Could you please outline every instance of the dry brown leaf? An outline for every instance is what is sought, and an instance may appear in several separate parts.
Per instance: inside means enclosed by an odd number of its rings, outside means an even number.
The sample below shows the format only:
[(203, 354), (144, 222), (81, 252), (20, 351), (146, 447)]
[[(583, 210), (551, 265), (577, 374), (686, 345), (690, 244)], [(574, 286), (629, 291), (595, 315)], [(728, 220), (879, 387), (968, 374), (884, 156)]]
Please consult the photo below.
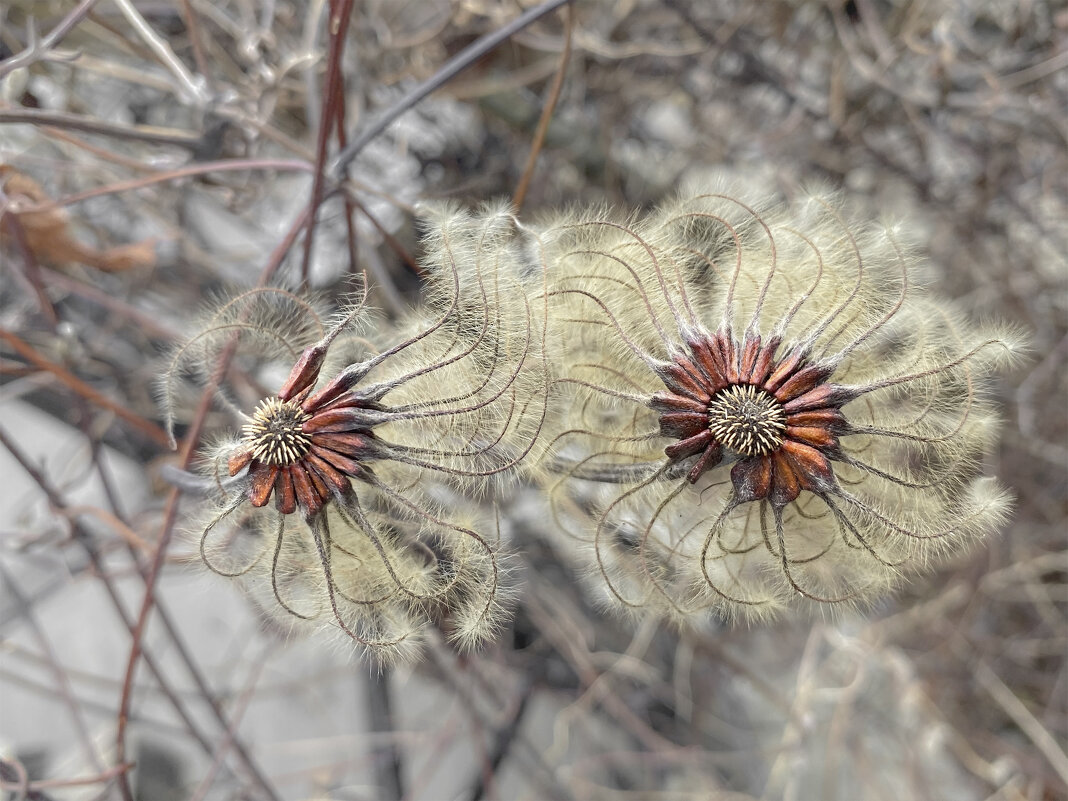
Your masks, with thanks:
[(37, 182), (9, 165), (0, 164), (0, 189), (6, 197), (5, 205), (0, 209), (0, 244), (10, 247), (17, 244), (16, 236), (4, 218), (10, 215), (16, 219), (22, 230), (26, 244), (36, 261), (58, 267), (76, 263), (91, 266), (106, 272), (118, 272), (141, 267), (155, 267), (157, 259), (154, 239), (103, 249), (98, 249), (79, 240), (72, 230), (70, 213), (64, 208), (55, 206), (38, 210), (34, 207), (50, 203), (52, 199)]

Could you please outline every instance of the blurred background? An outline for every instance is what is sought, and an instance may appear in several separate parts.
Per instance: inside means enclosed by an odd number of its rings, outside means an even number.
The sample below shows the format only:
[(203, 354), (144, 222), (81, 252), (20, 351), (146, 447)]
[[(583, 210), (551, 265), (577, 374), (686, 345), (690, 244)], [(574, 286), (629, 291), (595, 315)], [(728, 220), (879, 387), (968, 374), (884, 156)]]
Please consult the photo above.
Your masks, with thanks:
[[(0, 11), (0, 798), (23, 799), (403, 799), (901, 799), (1068, 799), (1068, 369), (1068, 6), (1052, 0), (582, 0), (539, 17), (452, 76), (442, 66), (537, 5), (527, 0), (7, 0)], [(289, 637), (271, 625), (235, 584), (204, 570), (189, 525), (201, 504), (163, 479), (230, 420), (207, 397), (193, 393), (179, 406), (179, 451), (169, 449), (153, 391), (174, 344), (192, 335), (204, 302), (264, 282), (339, 294), (366, 272), (372, 304), (389, 318), (419, 300), (417, 202), (449, 198), (466, 205), (513, 197), (529, 220), (567, 204), (647, 208), (681, 185), (721, 171), (774, 183), (786, 196), (815, 181), (843, 188), (857, 214), (903, 220), (931, 256), (924, 280), (980, 317), (1011, 321), (1031, 333), (1031, 361), (991, 387), (1004, 405), (1004, 437), (988, 468), (1018, 494), (1016, 516), (1001, 536), (921, 579), (870, 613), (679, 633), (652, 621), (624, 622), (593, 606), (554, 547), (533, 490), (520, 488), (501, 507), (522, 587), (512, 623), (485, 652), (460, 657), (432, 631), (421, 663), (379, 672), (336, 637)], [(342, 187), (317, 188), (312, 177), (350, 143), (360, 145)]]

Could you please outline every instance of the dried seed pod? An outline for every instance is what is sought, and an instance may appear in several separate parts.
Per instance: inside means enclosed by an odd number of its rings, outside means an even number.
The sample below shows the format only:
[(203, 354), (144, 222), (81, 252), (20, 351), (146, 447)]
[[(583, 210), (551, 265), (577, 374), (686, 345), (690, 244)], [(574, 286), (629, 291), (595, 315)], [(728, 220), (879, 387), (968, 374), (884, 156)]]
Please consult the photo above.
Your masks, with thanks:
[[(477, 531), (466, 511), (462, 522), (442, 506), (465, 507), (456, 494), (499, 486), (537, 446), (549, 391), (543, 351), (544, 317), (523, 286), (523, 234), (505, 210), (489, 209), (477, 216), (442, 208), (430, 217), (427, 241), (428, 301), (393, 328), (378, 324), (375, 341), (353, 330), (366, 315), (361, 303), (351, 307), (313, 343), (294, 343), (257, 304), (291, 298), (271, 290), (248, 293), (213, 316), (217, 330), (198, 336), (171, 360), (177, 366), (217, 351), (202, 344), (221, 341), (233, 330), (254, 343), (279, 344), (296, 355), (286, 380), (248, 415), (240, 437), (220, 442), (206, 460), (208, 477), (219, 490), (219, 511), (202, 531), (202, 551), (210, 567), (215, 543), (232, 541), (250, 509), (274, 508), (255, 528), (274, 534), (260, 537), (262, 547), (240, 570), (216, 569), (226, 575), (267, 573), (278, 609), (297, 618), (320, 617), (323, 610), (355, 642), (388, 658), (405, 652), (422, 621), (439, 620), (461, 646), (472, 647), (493, 633), (503, 614), (498, 538)], [(287, 600), (283, 584), (318, 611), (305, 614)], [(206, 363), (194, 373), (209, 376), (213, 367)], [(167, 383), (166, 397), (179, 371), (174, 368)]]
[(628, 609), (656, 608), (682, 620), (704, 610), (758, 618), (802, 599), (821, 604), (871, 602), (910, 573), (996, 529), (1007, 515), (1010, 495), (992, 479), (982, 477), (980, 462), (994, 444), (998, 416), (982, 391), (987, 375), (1013, 359), (1021, 344), (1016, 332), (971, 324), (950, 304), (915, 285), (916, 257), (891, 230), (845, 220), (837, 197), (824, 193), (790, 205), (745, 202), (736, 187), (671, 202), (644, 220), (619, 221), (605, 215), (556, 221), (542, 233), (550, 264), (550, 322), (569, 332), (554, 359), (570, 397), (569, 412), (555, 430), (553, 498), (558, 518), (588, 555), (606, 597)]

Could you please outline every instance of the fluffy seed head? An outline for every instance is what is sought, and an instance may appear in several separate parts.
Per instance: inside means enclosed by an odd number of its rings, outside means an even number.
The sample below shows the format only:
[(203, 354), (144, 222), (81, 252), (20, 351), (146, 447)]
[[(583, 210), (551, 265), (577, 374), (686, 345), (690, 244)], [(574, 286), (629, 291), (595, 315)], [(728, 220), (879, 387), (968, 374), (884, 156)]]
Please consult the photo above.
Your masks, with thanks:
[(1012, 496), (980, 469), (996, 440), (999, 415), (984, 391), (990, 373), (1012, 362), (1021, 345), (1018, 333), (969, 321), (951, 302), (925, 292), (916, 279), (918, 256), (895, 230), (849, 219), (840, 198), (825, 192), (784, 204), (771, 192), (724, 183), (712, 190), (671, 201), (644, 218), (567, 214), (542, 230), (550, 263), (550, 328), (562, 350), (555, 357), (567, 412), (554, 422), (551, 494), (555, 519), (567, 538), (560, 544), (586, 565), (598, 593), (618, 609), (657, 611), (679, 622), (700, 621), (707, 614), (761, 618), (791, 606), (872, 603), (903, 580), (998, 529), (1009, 511)]
[(252, 454), (253, 458), (270, 465), (289, 466), (303, 458), (311, 446), (311, 438), (303, 432), (303, 425), (310, 417), (299, 404), (291, 401), (281, 401), (273, 396), (263, 400), (252, 414), (249, 422), (242, 429), (242, 441)]
[(739, 453), (749, 456), (766, 454), (778, 448), (782, 442), (782, 434), (786, 426), (786, 414), (782, 406), (772, 395), (755, 386), (736, 384), (723, 389), (713, 397), (708, 409), (708, 428), (719, 443)]
[[(209, 315), (209, 328), (175, 351), (163, 390), (169, 423), (174, 417), (174, 398), (185, 376), (210, 379), (218, 356), (250, 342), (290, 371), (278, 390), (247, 415), (241, 438), (222, 442), (209, 459), (208, 483), (222, 495), (217, 512), (201, 530), (201, 554), (209, 568), (259, 587), (266, 605), (288, 619), (315, 621), (340, 630), (360, 648), (383, 658), (403, 658), (428, 622), (440, 626), (460, 648), (471, 648), (492, 636), (500, 624), (507, 594), (497, 538), (469, 496), (502, 487), (540, 445), (538, 436), (547, 413), (550, 385), (544, 352), (544, 297), (524, 288), (541, 282), (540, 255), (506, 207), (488, 208), (476, 216), (447, 206), (427, 211), (424, 266), (427, 279), (425, 302), (394, 325), (381, 324), (365, 337), (355, 333), (368, 316), (361, 302), (343, 310), (334, 324), (278, 325), (308, 319), (310, 306), (282, 290), (257, 290), (241, 295)], [(253, 525), (261, 532), (256, 553), (249, 560), (233, 559), (227, 551)], [(246, 407), (222, 387), (217, 396), (235, 410)], [(281, 302), (293, 312), (280, 316), (259, 311)]]

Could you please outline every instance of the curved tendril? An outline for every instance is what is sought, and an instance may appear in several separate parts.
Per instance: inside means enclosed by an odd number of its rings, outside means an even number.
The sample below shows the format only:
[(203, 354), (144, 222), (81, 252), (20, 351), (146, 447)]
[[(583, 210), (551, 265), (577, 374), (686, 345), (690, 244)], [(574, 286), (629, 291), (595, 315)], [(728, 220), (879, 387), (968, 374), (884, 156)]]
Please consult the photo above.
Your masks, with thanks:
[(623, 605), (632, 608), (639, 608), (643, 605), (639, 602), (631, 602), (625, 599), (612, 581), (602, 553), (602, 533), (605, 529), (609, 517), (613, 510), (625, 500), (661, 478), (666, 471), (669, 465), (664, 464), (650, 476), (633, 487), (620, 495), (600, 513), (597, 525), (594, 534), (594, 551), (600, 573), (612, 595)]
[[(673, 284), (677, 288), (688, 318), (686, 321), (679, 320), (680, 327), (687, 325), (693, 327), (697, 327), (700, 323), (690, 300), (688, 291), (686, 285), (686, 280), (683, 274), (683, 267), (676, 255), (670, 252), (666, 252), (665, 257), (670, 260), (673, 270), (674, 275)], [(690, 252), (689, 249), (682, 249), (683, 253)]]
[[(452, 449), (423, 447), (385, 443), (388, 447), (403, 449), (406, 453), (424, 456), (432, 456), (452, 458), (463, 457), (479, 457), (494, 452), (506, 436), (513, 421), (517, 416), (522, 419), (523, 411), (518, 411), (518, 406), (514, 401), (509, 404), (507, 417), (499, 421), (499, 429), (494, 439), (482, 441), (478, 444), (474, 444), (479, 435), (477, 431), (472, 431), (463, 443), (461, 447)], [(442, 443), (448, 436), (444, 431), (437, 440)]]
[(548, 293), (552, 295), (559, 295), (572, 294), (586, 297), (599, 307), (614, 327), (618, 336), (631, 350), (634, 354), (652, 370), (654, 370), (658, 362), (651, 356), (647, 354), (640, 348), (635, 343), (624, 331), (619, 322), (602, 300), (589, 291), (577, 289), (561, 289)]
[[(813, 241), (807, 236), (792, 228), (783, 229), (799, 237), (811, 248), (817, 260), (817, 271), (812, 283), (806, 291), (799, 294), (793, 306), (781, 317), (772, 330), (770, 338), (783, 338), (788, 327), (798, 312), (816, 289), (822, 279), (825, 265), (822, 253)], [(809, 344), (819, 335), (818, 326), (816, 330), (808, 339)]]
[(916, 540), (934, 540), (941, 539), (962, 530), (964, 525), (979, 517), (991, 507), (994, 503), (988, 502), (976, 509), (966, 518), (958, 518), (956, 525), (928, 534), (923, 534), (900, 526), (888, 517), (850, 493), (841, 490), (834, 494), (849, 504), (872, 516), (888, 528), (893, 531)]
[[(716, 278), (721, 281), (725, 278), (723, 270), (706, 254), (694, 248), (687, 247), (681, 249), (681, 252), (689, 254), (704, 262), (706, 267), (714, 273)], [(704, 322), (696, 320), (696, 313), (693, 313), (695, 321), (695, 325)]]
[[(731, 556), (740, 556), (748, 554), (759, 548), (762, 543), (758, 541), (746, 547), (729, 547), (725, 545), (717, 539), (716, 546), (720, 553)], [(744, 537), (739, 538), (744, 540)]]
[(663, 458), (653, 461), (623, 464), (611, 464), (586, 468), (586, 464), (607, 456), (629, 457), (633, 455), (620, 451), (602, 451), (573, 462), (566, 462), (564, 457), (555, 457), (548, 467), (550, 472), (561, 474), (561, 478), (555, 484), (560, 485), (570, 479), (574, 479), (616, 484), (624, 483), (637, 479), (645, 480), (652, 475), (666, 471), (670, 465), (664, 463)]
[(283, 542), (285, 522), (285, 518), (279, 514), (278, 528), (276, 532), (275, 545), (272, 558), (271, 571), (271, 583), (273, 595), (281, 607), (289, 614), (300, 619), (307, 620), (313, 619), (318, 613), (306, 615), (296, 611), (282, 598), (277, 579), (279, 560)]
[(963, 462), (964, 457), (958, 457), (943, 468), (930, 482), (910, 482), (845, 454), (837, 456), (837, 460), (905, 488), (914, 489), (929, 489), (943, 483), (947, 475)]
[[(357, 598), (343, 591), (339, 587), (335, 586), (336, 591), (341, 598), (355, 605), (373, 608), (391, 600), (397, 593), (389, 592), (376, 598)], [(360, 524), (358, 520), (352, 517), (349, 510), (339, 504), (339, 512), (348, 524), (358, 528), (366, 534), (369, 529)], [(362, 559), (341, 546), (335, 541), (333, 537), (329, 536), (329, 543), (331, 547), (362, 562)], [(374, 542), (373, 535), (367, 535), (379, 551), (379, 556), (383, 555), (379, 545)], [(392, 574), (391, 566), (387, 563), (387, 570)], [(403, 593), (403, 588), (399, 588)]]
[[(811, 521), (816, 521), (824, 519), (827, 515), (829, 511), (824, 511), (820, 513), (811, 513), (804, 507), (813, 505), (808, 503), (799, 498), (793, 505), (793, 512), (803, 519)], [(824, 499), (820, 495), (813, 493), (806, 500), (814, 498)]]
[(668, 493), (658, 506), (646, 525), (639, 544), (638, 557), (642, 572), (669, 606), (673, 610), (681, 615), (685, 613), (660, 583), (649, 568), (646, 552), (646, 548), (653, 528), (657, 520), (666, 507), (688, 487), (687, 482), (680, 482), (673, 490)]
[(315, 515), (311, 522), (312, 534), (326, 582), (327, 595), (335, 621), (345, 634), (358, 643), (370, 649), (394, 647), (407, 639), (409, 635), (405, 634), (392, 640), (372, 639), (363, 637), (356, 633), (342, 618), (337, 602), (337, 591), (331, 568), (330, 555), (323, 543), (324, 535), (328, 536), (328, 527), (325, 515)]
[(781, 568), (790, 585), (797, 593), (810, 600), (822, 603), (833, 604), (843, 603), (855, 598), (857, 594), (853, 593), (836, 598), (830, 598), (816, 595), (804, 589), (798, 584), (791, 571), (790, 566), (799, 562), (791, 562), (787, 554), (782, 516), (782, 508), (773, 505), (772, 509), (775, 520), (776, 537), (778, 542), (781, 555)]
[[(465, 350), (448, 357), (444, 356), (456, 345), (460, 335), (454, 336), (453, 340), (437, 362), (419, 368), (397, 378), (377, 384), (374, 388), (379, 398), (397, 387), (423, 375), (442, 369), (458, 362), (474, 353), (485, 339), (490, 329), (490, 303), (480, 271), (477, 280), (482, 302), (479, 306), (486, 311), (482, 318), (481, 329)], [(490, 383), (492, 370), (485, 375), (482, 386), (468, 394), (446, 399), (440, 399), (435, 402), (441, 404), (462, 400), (479, 392)], [(529, 346), (530, 313), (528, 308), (527, 312), (528, 344)], [(500, 316), (500, 306), (493, 304), (498, 321)], [(401, 410), (406, 407), (395, 407), (395, 410)], [(494, 347), (499, 351), (499, 341)]]
[[(366, 535), (398, 591), (409, 598), (420, 603), (431, 601), (438, 597), (438, 593), (430, 594), (419, 593), (406, 586), (404, 581), (398, 575), (377, 534), (372, 523), (368, 520), (358, 502), (355, 493), (348, 492), (343, 494), (339, 493), (335, 494), (339, 507), (349, 519), (353, 523)], [(353, 601), (357, 603), (369, 603), (366, 601)]]
[[(436, 408), (427, 402), (394, 407), (389, 410), (390, 419), (415, 419), (438, 416), (455, 415), (482, 410), (507, 393), (520, 378), (527, 360), (531, 355), (531, 335), (532, 329), (529, 303), (525, 299), (527, 317), (526, 338), (523, 349), (523, 356), (496, 392), (472, 405), (464, 407), (444, 408)], [(435, 400), (433, 404), (439, 406), (449, 400)], [(464, 399), (478, 393), (469, 393), (459, 398)], [(490, 379), (488, 375), (483, 386), (489, 383)]]
[(581, 386), (599, 393), (615, 398), (628, 401), (638, 405), (646, 405), (648, 401), (648, 395), (638, 395), (621, 392), (601, 385), (579, 379), (569, 378), (556, 379), (555, 383)]
[(770, 249), (770, 262), (767, 275), (758, 295), (750, 320), (743, 332), (747, 335), (755, 335), (758, 330), (759, 319), (767, 295), (778, 268), (778, 254), (774, 236), (764, 220), (757, 215), (756, 220), (764, 229), (767, 235)]
[(702, 546), (699, 558), (702, 576), (707, 586), (718, 596), (727, 602), (747, 606), (759, 606), (768, 603), (770, 599), (754, 600), (737, 598), (726, 593), (715, 584), (708, 572), (708, 553), (713, 541), (718, 541), (720, 528), (728, 516), (740, 505), (732, 491), (724, 508), (711, 526)]
[[(605, 220), (584, 222), (567, 226), (573, 228), (599, 226), (614, 229), (623, 233), (647, 253), (652, 262), (652, 267), (660, 285), (662, 293), (674, 318), (678, 321), (678, 314), (673, 303), (668, 296), (667, 289), (654, 250), (638, 233), (623, 225)], [(626, 260), (607, 252), (591, 250), (580, 250), (569, 253), (566, 257), (597, 255), (616, 261), (630, 273), (635, 282), (635, 287), (642, 299), (651, 320), (665, 345), (669, 344), (669, 340), (652, 306), (641, 279), (634, 268)]]
[[(831, 498), (823, 497), (824, 501), (831, 510), (839, 523), (840, 527), (844, 525), (866, 551), (881, 564), (887, 567), (896, 568), (906, 563), (904, 558), (896, 562), (889, 561), (877, 553), (874, 549), (859, 532), (855, 525), (848, 518), (842, 510), (838, 508)], [(846, 539), (843, 531), (843, 541), (850, 545)]]
[[(376, 442), (382, 446), (381, 455), (402, 463), (434, 470), (445, 474), (472, 477), (486, 477), (499, 474), (508, 470), (521, 462), (534, 448), (537, 443), (548, 413), (548, 384), (546, 384), (546, 401), (542, 407), (541, 416), (536, 427), (527, 438), (527, 445), (515, 455), (507, 461), (486, 470), (464, 470), (409, 457), (404, 446), (392, 444), (380, 439)], [(430, 414), (426, 416), (435, 416), (435, 414)]]
[[(647, 394), (645, 388), (635, 379), (627, 375), (625, 371), (619, 369), (608, 365), (589, 362), (573, 364), (572, 369), (586, 368), (593, 370), (598, 370), (614, 376), (620, 380), (622, 384), (629, 385), (642, 394), (638, 395), (629, 396), (625, 394), (618, 394), (617, 397), (629, 398), (633, 398), (644, 405), (645, 401), (641, 399)], [(558, 383), (569, 383), (569, 379), (558, 379)], [(593, 389), (597, 389), (599, 385), (587, 385)]]
[[(809, 343), (813, 342), (856, 300), (863, 285), (866, 268), (859, 246), (854, 235), (839, 212), (829, 203), (820, 197), (812, 197), (814, 201), (830, 212), (842, 231), (856, 259), (857, 269), (856, 281), (845, 299), (827, 315), (814, 328), (812, 334), (809, 338)], [(849, 327), (847, 323), (828, 339), (821, 354), (825, 354), (831, 343)]]
[[(896, 301), (880, 320), (875, 323), (866, 330), (854, 338), (852, 342), (840, 350), (832, 360), (836, 361), (843, 359), (892, 319), (899, 312), (903, 305), (910, 289), (908, 265), (896, 242), (893, 238), (889, 237), (901, 265), (901, 287)], [(830, 338), (825, 345), (824, 353), (844, 330), (843, 329)]]
[(208, 536), (215, 526), (235, 511), (246, 501), (244, 493), (240, 492), (230, 500), (229, 505), (213, 518), (204, 529), (199, 540), (199, 554), (206, 567), (214, 573), (227, 578), (239, 577), (248, 573), (259, 561), (262, 556), (262, 552), (248, 565), (235, 572), (227, 571), (217, 567), (213, 564), (207, 553), (206, 542)]
[[(720, 326), (723, 330), (730, 330), (734, 309), (734, 299), (737, 282), (742, 272), (743, 249), (737, 227), (728, 222), (724, 217), (710, 213), (694, 213), (695, 218), (703, 217), (723, 224), (730, 234), (735, 243), (736, 261), (724, 304), (722, 320)], [(721, 194), (703, 194), (696, 197), (695, 200), (714, 198), (726, 200), (739, 206), (747, 211), (763, 226), (770, 236), (770, 231), (767, 226), (757, 213), (751, 208), (735, 198)]]
[[(761, 502), (760, 517), (761, 533), (765, 547), (772, 557), (778, 559), (782, 559), (782, 554), (776, 551), (774, 545), (770, 542), (769, 529), (767, 525), (766, 514), (767, 508), (770, 504)], [(790, 558), (790, 564), (799, 565), (807, 564), (816, 561), (829, 553), (834, 543), (833, 538), (823, 549), (812, 556), (799, 559), (795, 558)]]
[(452, 250), (447, 237), (442, 237), (445, 243), (444, 248), (450, 257), (452, 284), (451, 298), (448, 306), (432, 324), (417, 334), (377, 354), (360, 365), (363, 375), (367, 375), (375, 368), (386, 360), (428, 337), (442, 327), (453, 314), (458, 307), (460, 294), (459, 275), (455, 261), (452, 257)]
[(254, 297), (262, 295), (279, 295), (300, 308), (314, 319), (321, 336), (324, 330), (324, 325), (322, 319), (311, 304), (292, 292), (278, 287), (258, 287), (242, 292), (217, 308), (206, 327), (212, 328), (212, 322), (222, 317), (230, 309)]
[[(446, 522), (416, 505), (403, 496), (397, 493), (387, 485), (372, 477), (372, 485), (384, 493), (397, 504), (406, 508), (419, 517), (436, 525), (467, 536), (475, 542), (488, 558), (492, 576), (488, 590), (486, 602), (479, 614), (480, 621), (488, 617), (495, 602), (499, 587), (500, 575), (495, 551), (483, 537), (472, 529)], [(460, 571), (457, 570), (453, 579), (447, 583), (438, 595), (447, 594), (460, 580)], [(425, 596), (419, 600), (433, 600), (433, 596)], [(415, 594), (407, 593), (414, 598), (420, 598)]]
[[(982, 348), (994, 343), (1003, 344), (997, 341), (989, 341), (978, 346), (955, 362), (927, 371), (915, 374), (903, 380), (888, 379), (895, 384), (904, 383), (961, 366), (963, 371), (963, 377), (967, 387), (966, 399), (955, 426), (951, 431), (945, 432), (936, 437), (926, 437), (906, 434), (904, 430), (896, 431), (872, 427), (864, 428), (852, 428), (850, 432), (863, 433), (879, 436), (894, 437), (932, 443), (947, 441), (956, 437), (970, 417), (972, 407), (975, 402), (974, 382), (971, 367), (966, 362)], [(912, 420), (902, 424), (903, 430), (919, 425), (935, 406), (933, 394), (920, 414)], [(877, 385), (871, 385), (874, 389), (883, 388)], [(955, 339), (960, 343), (960, 337), (955, 335)], [(875, 418), (874, 412), (870, 417)], [(866, 387), (865, 392), (869, 391)]]

